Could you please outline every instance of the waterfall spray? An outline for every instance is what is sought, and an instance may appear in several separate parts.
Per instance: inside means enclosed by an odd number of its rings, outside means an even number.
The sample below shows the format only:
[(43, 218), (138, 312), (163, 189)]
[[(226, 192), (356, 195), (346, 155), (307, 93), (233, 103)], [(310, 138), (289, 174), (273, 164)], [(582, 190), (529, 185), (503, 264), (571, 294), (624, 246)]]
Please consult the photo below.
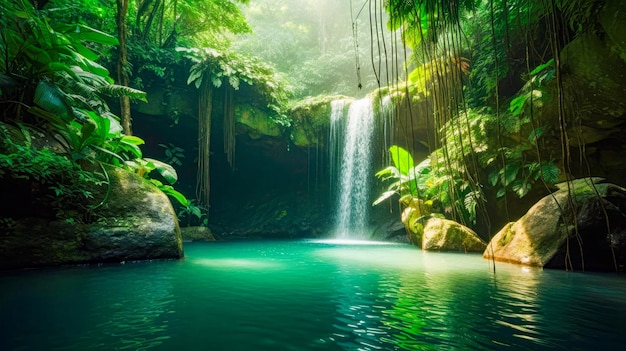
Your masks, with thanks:
[(334, 235), (339, 238), (348, 238), (363, 239), (367, 224), (369, 204), (369, 192), (371, 173), (371, 142), (374, 124), (372, 101), (368, 97), (354, 102), (350, 106), (345, 124), (345, 132), (343, 136), (343, 149), (341, 153), (341, 162), (338, 177), (337, 221)]

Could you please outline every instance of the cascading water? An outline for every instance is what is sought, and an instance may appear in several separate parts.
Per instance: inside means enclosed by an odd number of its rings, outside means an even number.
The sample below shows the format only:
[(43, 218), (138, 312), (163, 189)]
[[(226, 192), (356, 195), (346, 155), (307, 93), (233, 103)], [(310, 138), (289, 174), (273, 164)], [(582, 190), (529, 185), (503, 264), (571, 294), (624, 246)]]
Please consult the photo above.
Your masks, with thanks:
[(344, 111), (346, 100), (335, 100), (331, 102), (330, 128), (329, 143), (329, 164), (330, 184), (329, 188), (331, 196), (337, 192), (338, 173), (340, 168), (340, 163), (344, 141), (345, 128)]
[(372, 176), (371, 169), (371, 142), (374, 124), (372, 101), (368, 98), (355, 101), (350, 105), (343, 135), (343, 148), (341, 152), (341, 162), (337, 176), (338, 180), (337, 220), (335, 230), (335, 237), (342, 238), (362, 239), (365, 233), (369, 206), (369, 181)]

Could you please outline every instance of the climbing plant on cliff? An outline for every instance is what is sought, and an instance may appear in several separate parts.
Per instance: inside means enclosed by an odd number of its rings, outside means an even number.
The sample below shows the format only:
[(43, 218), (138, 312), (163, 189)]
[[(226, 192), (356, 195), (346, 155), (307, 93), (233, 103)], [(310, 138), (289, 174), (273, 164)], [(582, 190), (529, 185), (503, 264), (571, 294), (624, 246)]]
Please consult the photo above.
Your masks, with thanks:
[[(590, 37), (602, 45), (613, 40), (604, 38), (619, 15), (613, 15), (622, 2), (598, 0), (550, 0), (544, 1), (514, 0), (466, 0), (440, 1), (436, 0), (396, 1), (384, 1), (385, 10), (390, 14), (389, 28), (400, 30), (412, 56), (405, 70), (407, 96), (418, 92), (428, 103), (435, 143), (430, 143), (432, 174), (437, 174), (435, 168), (441, 168), (443, 175), (461, 180), (446, 190), (452, 203), (473, 204), (462, 199), (450, 189), (469, 189), (468, 194), (481, 194), (501, 199), (508, 218), (507, 193), (525, 196), (535, 185), (543, 185), (543, 191), (556, 181), (594, 175), (587, 157), (589, 150), (581, 140), (585, 126), (581, 124), (579, 100), (574, 82), (563, 80), (566, 76), (577, 77), (569, 70), (578, 62), (567, 49), (579, 39)], [(455, 62), (457, 66), (451, 77), (449, 66), (441, 66), (438, 62)], [(460, 206), (452, 206), (452, 212), (461, 214)], [(409, 138), (409, 146), (419, 143)], [(473, 202), (479, 207), (483, 200)], [(482, 195), (472, 200), (486, 199)], [(586, 60), (584, 65), (594, 65)], [(576, 229), (575, 238), (580, 238)]]
[[(263, 64), (253, 58), (246, 57), (232, 52), (223, 52), (210, 48), (196, 49), (198, 48), (187, 49), (179, 48), (178, 51), (183, 52), (193, 62), (187, 82), (194, 85), (198, 90), (199, 97), (198, 116), (198, 163), (196, 193), (199, 205), (204, 206), (208, 210), (210, 203), (210, 156), (211, 124), (213, 97), (213, 90), (225, 85), (228, 91), (239, 89), (242, 82), (253, 87), (260, 94), (266, 98), (267, 108), (274, 112), (277, 121), (286, 118), (282, 111), (288, 96), (280, 79), (269, 66)], [(224, 112), (224, 142), (227, 159), (232, 161), (235, 150), (234, 115), (234, 101), (230, 92), (224, 95), (227, 100), (225, 104), (227, 108)]]

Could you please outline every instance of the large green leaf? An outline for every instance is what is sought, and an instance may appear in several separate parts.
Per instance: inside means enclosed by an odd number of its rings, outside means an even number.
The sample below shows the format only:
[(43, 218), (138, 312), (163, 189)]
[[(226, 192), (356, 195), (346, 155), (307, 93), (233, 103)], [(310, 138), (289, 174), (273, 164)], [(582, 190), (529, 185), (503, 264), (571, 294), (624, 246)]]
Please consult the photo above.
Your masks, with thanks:
[(402, 175), (408, 175), (410, 170), (414, 167), (414, 163), (413, 159), (411, 155), (408, 151), (403, 148), (396, 145), (394, 145), (389, 148), (390, 155), (391, 153), (392, 160), (394, 164), (398, 170)]
[(144, 158), (145, 160), (154, 164), (156, 170), (168, 183), (172, 184), (176, 183), (177, 179), (178, 179), (177, 174), (174, 168), (170, 165), (161, 161), (155, 159), (149, 158)]
[(133, 99), (136, 99), (144, 102), (148, 102), (147, 100), (147, 96), (146, 92), (140, 90), (125, 86), (110, 84), (111, 85), (106, 85), (98, 89), (99, 92), (108, 96), (115, 97), (127, 96)]
[(372, 206), (378, 205), (379, 204), (392, 196), (398, 192), (395, 191), (385, 191), (380, 197), (373, 202)]
[(159, 189), (169, 196), (170, 196), (176, 200), (182, 205), (186, 207), (188, 207), (190, 202), (184, 195), (176, 190), (171, 186), (162, 184), (160, 185), (154, 182), (159, 182), (157, 181), (153, 179), (152, 182), (156, 184)]
[(67, 120), (71, 119), (72, 111), (65, 98), (65, 94), (55, 85), (44, 81), (40, 81), (35, 91), (34, 102), (43, 109), (59, 116)]
[(15, 86), (16, 83), (15, 82), (12, 78), (6, 75), (2, 74), (0, 74), (0, 88), (9, 88)]
[(101, 44), (104, 45), (114, 46), (120, 44), (117, 38), (111, 35), (90, 27), (85, 25), (79, 24), (74, 25), (65, 25), (68, 30), (63, 32), (68, 36), (72, 36), (83, 41)]

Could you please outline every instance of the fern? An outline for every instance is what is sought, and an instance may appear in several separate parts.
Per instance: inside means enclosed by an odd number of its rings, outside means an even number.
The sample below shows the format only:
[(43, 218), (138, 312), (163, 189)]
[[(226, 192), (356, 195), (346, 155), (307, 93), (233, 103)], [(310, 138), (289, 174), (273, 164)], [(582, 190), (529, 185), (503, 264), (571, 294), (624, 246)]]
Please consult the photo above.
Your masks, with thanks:
[(142, 91), (129, 87), (125, 86), (110, 84), (112, 85), (106, 85), (98, 89), (98, 92), (108, 96), (114, 97), (118, 97), (127, 96), (133, 99), (136, 99), (147, 103), (146, 93)]
[(541, 176), (546, 183), (550, 184), (554, 184), (559, 181), (560, 171), (558, 167), (553, 161), (549, 161), (542, 164), (540, 168), (540, 172)]

